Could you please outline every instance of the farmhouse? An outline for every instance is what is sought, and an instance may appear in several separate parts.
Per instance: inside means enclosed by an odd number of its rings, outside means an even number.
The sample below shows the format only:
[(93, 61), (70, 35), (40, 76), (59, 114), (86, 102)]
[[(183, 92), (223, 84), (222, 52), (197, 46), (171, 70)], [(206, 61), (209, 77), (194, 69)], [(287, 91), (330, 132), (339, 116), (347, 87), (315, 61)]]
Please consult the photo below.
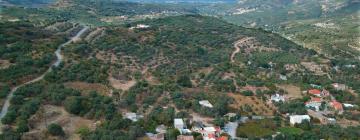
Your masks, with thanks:
[(293, 115), (291, 116), (290, 117), (290, 124), (293, 125), (302, 123), (304, 121), (310, 121), (310, 116), (308, 115)]
[(144, 117), (141, 115), (137, 115), (136, 113), (130, 112), (131, 113), (127, 113), (125, 114), (125, 118), (129, 119), (134, 122), (139, 121), (137, 120)]
[(199, 104), (205, 107), (212, 108), (213, 108), (213, 105), (207, 100), (201, 100), (203, 101), (199, 101)]
[(333, 83), (332, 85), (335, 90), (346, 90), (346, 85), (345, 84)]
[(185, 124), (183, 120), (184, 119), (179, 118), (175, 118), (174, 121), (174, 127), (178, 129), (182, 129), (186, 128)]
[(321, 97), (321, 91), (317, 89), (310, 89), (312, 90), (308, 90), (308, 94), (315, 96)]
[(284, 96), (277, 94), (271, 96), (271, 101), (276, 102), (281, 102), (279, 101), (284, 102), (285, 102), (285, 100)]
[(334, 100), (330, 102), (330, 106), (332, 106), (337, 112), (338, 110), (338, 113), (342, 114), (343, 112), (343, 107), (341, 103), (336, 101), (337, 100)]
[(308, 108), (316, 110), (314, 111), (319, 111), (321, 105), (322, 99), (320, 98), (311, 98), (311, 100), (305, 103), (305, 106)]

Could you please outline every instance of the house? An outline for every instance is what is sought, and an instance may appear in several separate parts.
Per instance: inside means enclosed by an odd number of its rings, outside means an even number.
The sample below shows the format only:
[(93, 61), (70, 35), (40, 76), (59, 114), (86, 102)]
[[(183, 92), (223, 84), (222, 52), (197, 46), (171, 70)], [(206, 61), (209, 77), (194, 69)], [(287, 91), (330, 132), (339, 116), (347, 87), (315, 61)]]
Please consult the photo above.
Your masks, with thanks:
[(194, 137), (192, 136), (179, 135), (178, 137), (177, 135), (177, 140), (194, 140)]
[(165, 134), (163, 133), (156, 134), (148, 133), (146, 134), (149, 139), (152, 140), (164, 140), (165, 138)]
[(332, 85), (335, 90), (346, 90), (346, 88), (347, 88), (345, 84), (333, 83)]
[(320, 85), (312, 84), (310, 84), (311, 87), (319, 89), (322, 88)]
[(310, 89), (312, 90), (308, 90), (308, 94), (319, 97), (323, 97), (331, 95), (330, 94), (330, 92), (324, 89), (322, 91), (317, 89)]
[(223, 116), (226, 118), (228, 119), (226, 120), (233, 120), (237, 119), (237, 114), (235, 113), (228, 113)]
[(212, 108), (213, 108), (213, 105), (207, 100), (201, 100), (203, 101), (199, 101), (199, 104), (205, 107)]
[(203, 130), (200, 131), (201, 135), (203, 136), (203, 140), (216, 140), (216, 135), (217, 129), (216, 131), (215, 127), (204, 127)]
[(343, 112), (343, 107), (341, 103), (336, 101), (337, 100), (334, 100), (330, 102), (330, 106), (332, 106), (337, 112), (338, 110), (338, 113), (342, 114)]
[(345, 103), (343, 103), (343, 106), (346, 108), (351, 108), (356, 107), (356, 105)]
[(136, 113), (130, 112), (129, 113), (125, 113), (125, 118), (129, 119), (134, 122), (138, 121), (141, 117), (142, 118), (144, 117), (141, 115), (137, 115)]
[(271, 96), (271, 101), (276, 102), (281, 102), (279, 101), (284, 102), (285, 102), (285, 100), (284, 96), (277, 94)]
[(304, 121), (310, 121), (310, 116), (308, 115), (291, 115), (290, 118), (290, 124), (293, 125), (302, 123)]
[(328, 118), (328, 123), (331, 124), (335, 124), (336, 123), (336, 119), (332, 118)]
[(222, 136), (219, 138), (216, 139), (218, 140), (228, 140), (228, 137), (226, 136)]
[(287, 76), (285, 75), (280, 75), (279, 79), (280, 78), (282, 80), (286, 81), (287, 80)]
[(314, 111), (319, 111), (320, 109), (321, 104), (322, 100), (321, 98), (311, 98), (311, 100), (307, 102), (305, 102), (305, 106), (308, 108), (312, 109), (312, 108), (316, 110)]
[(155, 131), (159, 133), (166, 133), (167, 130), (165, 129), (167, 129), (165, 125), (160, 125), (156, 127)]
[(321, 97), (321, 93), (323, 93), (319, 90), (317, 89), (310, 89), (312, 90), (308, 90), (308, 94), (315, 96)]
[(174, 127), (180, 130), (187, 128), (186, 127), (184, 122), (183, 119), (179, 118), (175, 118), (174, 121)]

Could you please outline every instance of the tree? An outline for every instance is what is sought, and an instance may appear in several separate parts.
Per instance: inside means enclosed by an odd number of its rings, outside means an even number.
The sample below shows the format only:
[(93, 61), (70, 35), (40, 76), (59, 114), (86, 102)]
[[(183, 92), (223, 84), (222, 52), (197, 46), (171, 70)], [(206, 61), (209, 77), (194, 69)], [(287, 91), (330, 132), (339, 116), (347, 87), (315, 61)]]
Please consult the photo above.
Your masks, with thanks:
[(62, 127), (60, 125), (52, 123), (52, 125), (51, 123), (48, 127), (48, 131), (51, 135), (58, 136), (64, 136), (65, 134), (65, 132), (64, 132)]
[(181, 86), (186, 87), (192, 87), (192, 84), (189, 76), (187, 75), (183, 75), (181, 76), (177, 79), (177, 83)]

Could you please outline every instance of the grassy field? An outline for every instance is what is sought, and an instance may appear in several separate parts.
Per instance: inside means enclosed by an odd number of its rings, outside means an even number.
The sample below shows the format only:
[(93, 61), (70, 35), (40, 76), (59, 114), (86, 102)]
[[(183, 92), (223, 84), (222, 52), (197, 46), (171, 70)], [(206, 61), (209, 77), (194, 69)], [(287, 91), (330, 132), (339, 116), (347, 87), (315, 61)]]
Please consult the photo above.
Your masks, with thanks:
[(303, 131), (303, 130), (299, 128), (291, 127), (282, 127), (278, 129), (281, 133), (286, 134), (294, 135), (298, 135), (304, 132)]
[(256, 137), (262, 137), (272, 135), (274, 132), (275, 125), (273, 124), (272, 120), (261, 120), (259, 121), (254, 121), (248, 122), (244, 124), (241, 124), (237, 129), (237, 136), (242, 137), (249, 137), (247, 138)]

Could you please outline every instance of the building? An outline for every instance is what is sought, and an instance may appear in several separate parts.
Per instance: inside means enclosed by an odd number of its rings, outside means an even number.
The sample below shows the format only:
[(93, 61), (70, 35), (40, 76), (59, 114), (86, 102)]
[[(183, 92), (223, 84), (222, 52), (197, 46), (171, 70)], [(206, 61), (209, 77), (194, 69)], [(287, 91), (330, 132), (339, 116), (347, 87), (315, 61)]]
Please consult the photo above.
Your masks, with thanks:
[(155, 131), (159, 133), (166, 133), (167, 129), (165, 125), (160, 125), (156, 127)]
[(322, 93), (320, 90), (316, 89), (310, 89), (312, 90), (308, 90), (308, 94), (319, 97), (321, 97), (321, 93)]
[(194, 137), (192, 136), (179, 135), (178, 137), (177, 135), (177, 140), (194, 140)]
[(285, 75), (280, 75), (279, 79), (280, 78), (282, 80), (286, 81), (287, 80), (287, 76)]
[(356, 107), (356, 105), (345, 103), (343, 103), (343, 107), (347, 108), (351, 108)]
[(203, 130), (200, 131), (201, 135), (202, 133), (203, 140), (216, 140), (216, 131), (215, 127), (204, 127)]
[(285, 102), (285, 100), (284, 96), (277, 94), (271, 96), (271, 101), (276, 102), (281, 102), (279, 101), (284, 102)]
[(151, 140), (164, 140), (165, 138), (165, 134), (163, 133), (156, 134), (148, 133), (147, 132), (147, 137)]
[(319, 111), (322, 103), (321, 104), (322, 100), (321, 98), (311, 98), (311, 100), (307, 102), (305, 102), (305, 106), (310, 109), (314, 109), (315, 111)]
[(293, 125), (302, 123), (304, 121), (310, 121), (310, 116), (308, 115), (291, 115), (290, 118), (290, 124)]
[(346, 90), (346, 88), (347, 88), (345, 84), (333, 83), (332, 85), (335, 90)]
[(343, 112), (343, 107), (341, 103), (336, 101), (337, 100), (334, 100), (330, 102), (330, 106), (333, 107), (337, 112), (338, 110), (338, 113), (342, 114)]
[(186, 127), (185, 123), (184, 123), (183, 119), (179, 118), (175, 118), (174, 121), (174, 127), (180, 130), (187, 128)]
[(144, 117), (142, 115), (138, 115), (135, 113), (131, 112), (129, 113), (125, 113), (125, 118), (129, 119), (134, 122), (138, 121), (140, 119)]
[(212, 108), (213, 108), (213, 105), (207, 100), (201, 100), (203, 101), (199, 101), (199, 104), (205, 107)]

